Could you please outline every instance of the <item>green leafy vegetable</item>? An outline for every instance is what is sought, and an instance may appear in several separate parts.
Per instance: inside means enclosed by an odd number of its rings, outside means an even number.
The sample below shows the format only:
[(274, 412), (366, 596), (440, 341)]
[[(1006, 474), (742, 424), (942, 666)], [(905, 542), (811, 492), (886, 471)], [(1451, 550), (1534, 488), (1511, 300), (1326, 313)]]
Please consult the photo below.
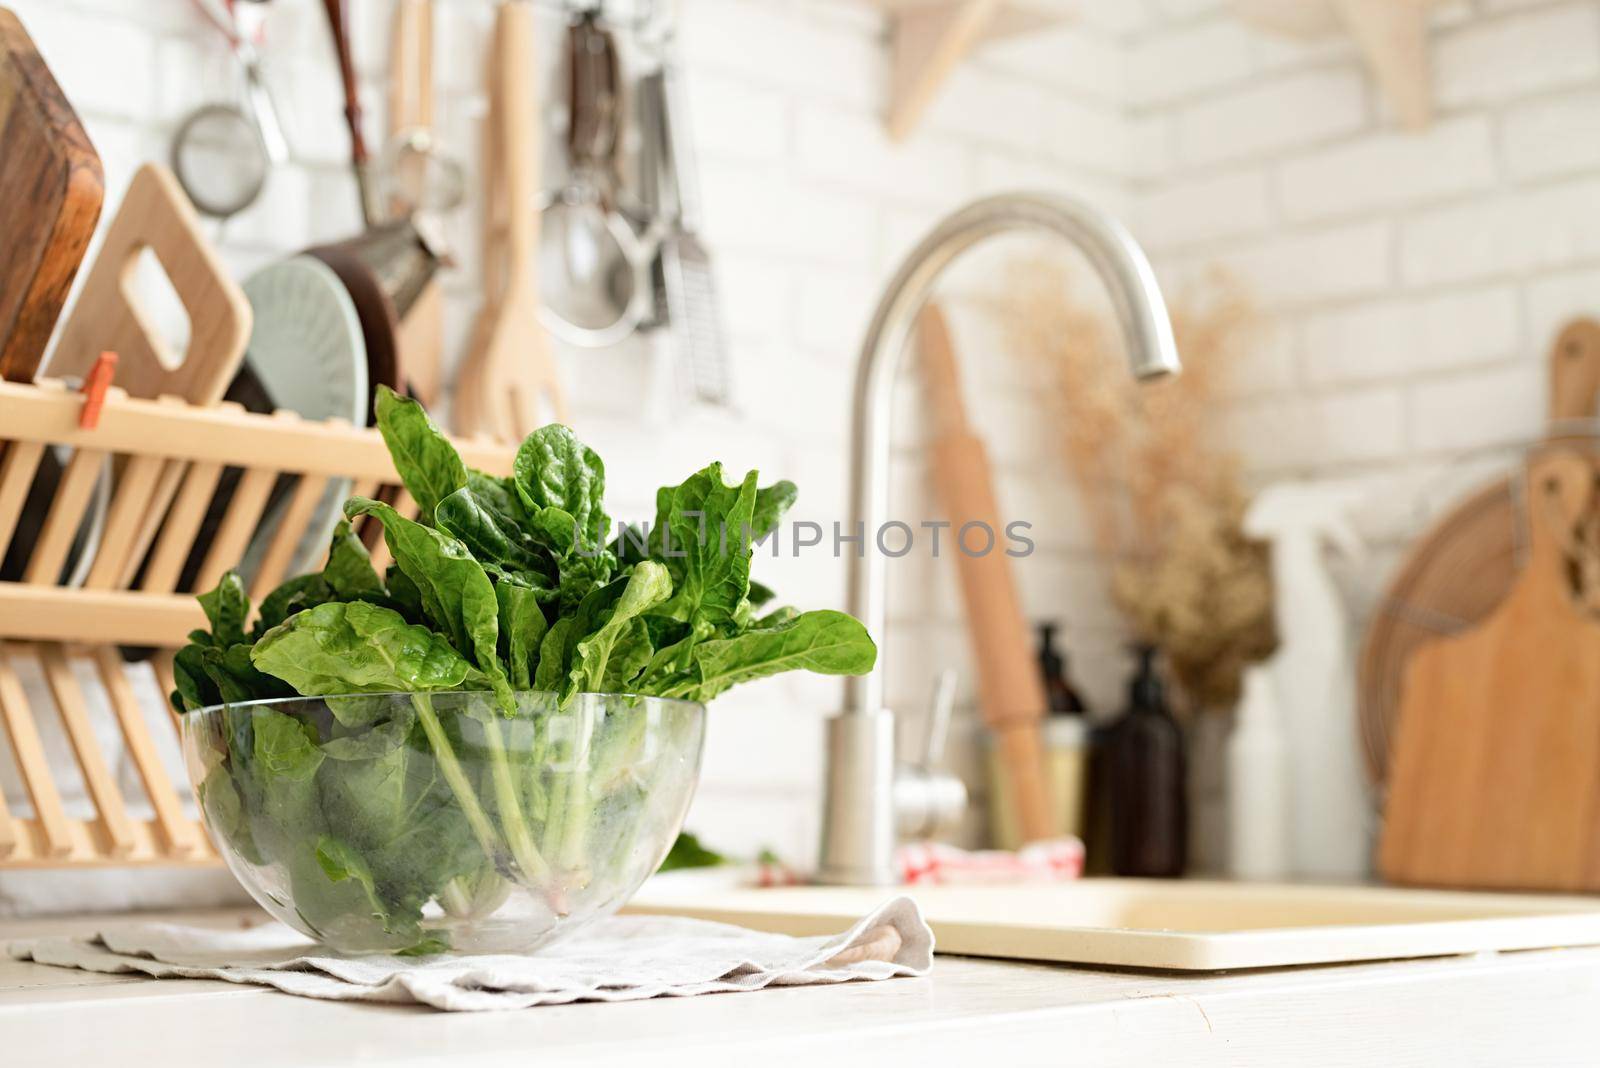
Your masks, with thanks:
[(421, 507), (423, 515), (431, 517), (441, 500), (467, 484), (467, 469), (455, 449), (417, 401), (402, 396), (386, 386), (379, 385), (374, 409), (378, 426), (401, 478), (411, 495)]
[[(254, 620), (241, 576), (231, 572), (200, 598), (208, 623), (173, 659), (174, 704), (181, 712), (221, 705), (221, 736), (206, 757), (200, 796), (212, 825), (249, 863), (279, 864), (307, 929), (375, 948), (426, 954), (446, 947), (424, 915), (472, 919), (495, 911), (517, 883), (536, 889), (558, 913), (570, 889), (586, 885), (591, 865), (636, 855), (637, 816), (651, 788), (645, 716), (580, 696), (595, 692), (708, 701), (736, 684), (792, 669), (850, 675), (872, 670), (877, 649), (858, 621), (838, 612), (772, 607), (773, 591), (751, 580), (752, 543), (775, 532), (797, 495), (789, 481), (759, 487), (755, 471), (730, 483), (716, 462), (657, 494), (654, 524), (625, 527), (608, 543), (604, 463), (565, 426), (546, 426), (521, 443), (509, 478), (470, 469), (420, 405), (383, 388), (376, 403), (378, 426), (420, 514), (414, 521), (376, 500), (350, 499), (321, 572), (292, 578), (264, 597)], [(380, 524), (394, 563), (380, 576), (353, 526), (362, 519)], [(327, 712), (289, 714), (259, 700), (296, 695), (318, 696)], [(685, 835), (667, 865), (713, 862), (718, 857)], [(478, 690), (476, 700), (440, 695)]]

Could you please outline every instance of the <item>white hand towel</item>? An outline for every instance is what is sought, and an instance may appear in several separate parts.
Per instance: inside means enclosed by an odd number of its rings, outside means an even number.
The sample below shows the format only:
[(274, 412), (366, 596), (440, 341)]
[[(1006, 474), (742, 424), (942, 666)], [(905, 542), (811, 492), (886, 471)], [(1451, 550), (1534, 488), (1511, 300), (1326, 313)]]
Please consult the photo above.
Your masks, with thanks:
[(153, 924), (109, 928), (88, 938), (53, 937), (13, 942), (6, 949), (14, 959), (108, 973), (142, 973), (155, 977), (207, 978), (271, 986), (288, 993), (324, 999), (416, 1003), (453, 1011), (499, 1010), (578, 1001), (617, 1001), (923, 975), (932, 967), (933, 937), (914, 900), (901, 896), (885, 903), (841, 935), (797, 938), (693, 919), (634, 915), (609, 918), (535, 953), (418, 958), (338, 955), (279, 923), (232, 931)]

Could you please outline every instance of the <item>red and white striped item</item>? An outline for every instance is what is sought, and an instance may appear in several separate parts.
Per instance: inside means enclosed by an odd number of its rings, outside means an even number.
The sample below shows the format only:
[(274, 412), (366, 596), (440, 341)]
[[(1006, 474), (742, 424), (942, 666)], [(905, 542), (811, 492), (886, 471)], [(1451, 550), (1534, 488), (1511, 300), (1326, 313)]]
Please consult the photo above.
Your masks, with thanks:
[(1027, 844), (1016, 852), (992, 850), (970, 851), (947, 845), (929, 842), (904, 845), (896, 851), (896, 862), (905, 885), (948, 885), (1067, 881), (1081, 876), (1084, 864), (1084, 845), (1077, 837), (1069, 836)]

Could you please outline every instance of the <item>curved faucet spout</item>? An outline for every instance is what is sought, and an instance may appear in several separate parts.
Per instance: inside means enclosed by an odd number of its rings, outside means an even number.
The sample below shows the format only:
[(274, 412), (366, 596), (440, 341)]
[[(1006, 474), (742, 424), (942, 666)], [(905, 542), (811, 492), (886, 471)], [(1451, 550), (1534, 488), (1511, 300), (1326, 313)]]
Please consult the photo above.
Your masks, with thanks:
[[(1099, 209), (1079, 201), (1048, 194), (1005, 194), (976, 201), (945, 219), (909, 255), (888, 286), (872, 318), (859, 361), (854, 398), (852, 458), (852, 528), (866, 530), (868, 544), (888, 512), (893, 384), (914, 324), (940, 274), (966, 249), (992, 235), (1011, 230), (1039, 230), (1057, 234), (1082, 251), (1106, 286), (1125, 337), (1133, 373), (1142, 379), (1177, 372), (1180, 366), (1166, 307), (1153, 271), (1143, 251), (1122, 225)], [(881, 644), (887, 632), (886, 559), (868, 550), (850, 558), (850, 609)], [(849, 679), (845, 713), (866, 713), (884, 708), (884, 677), (881, 665), (870, 675)]]

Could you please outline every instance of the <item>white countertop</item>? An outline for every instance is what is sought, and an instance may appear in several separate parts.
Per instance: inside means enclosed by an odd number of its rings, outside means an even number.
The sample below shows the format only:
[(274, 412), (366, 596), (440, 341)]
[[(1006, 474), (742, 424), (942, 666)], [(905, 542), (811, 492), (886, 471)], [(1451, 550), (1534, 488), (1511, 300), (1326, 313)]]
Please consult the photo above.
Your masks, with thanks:
[[(323, 1002), (228, 983), (98, 975), (0, 959), (0, 1063), (9, 1068), (95, 1064), (296, 1068), (372, 1062), (395, 1068), (412, 1065), (659, 1064), (975, 1063), (1002, 1053), (1009, 1064), (1204, 1065), (1518, 1065), (1591, 1063), (1600, 1042), (1600, 948), (1256, 972), (1205, 977), (1118, 972), (940, 956), (928, 978), (626, 1003), (547, 1007), (509, 1013), (449, 1014), (418, 1008)], [(154, 919), (216, 924), (257, 922), (261, 913), (238, 911), (0, 922), (0, 940)]]

